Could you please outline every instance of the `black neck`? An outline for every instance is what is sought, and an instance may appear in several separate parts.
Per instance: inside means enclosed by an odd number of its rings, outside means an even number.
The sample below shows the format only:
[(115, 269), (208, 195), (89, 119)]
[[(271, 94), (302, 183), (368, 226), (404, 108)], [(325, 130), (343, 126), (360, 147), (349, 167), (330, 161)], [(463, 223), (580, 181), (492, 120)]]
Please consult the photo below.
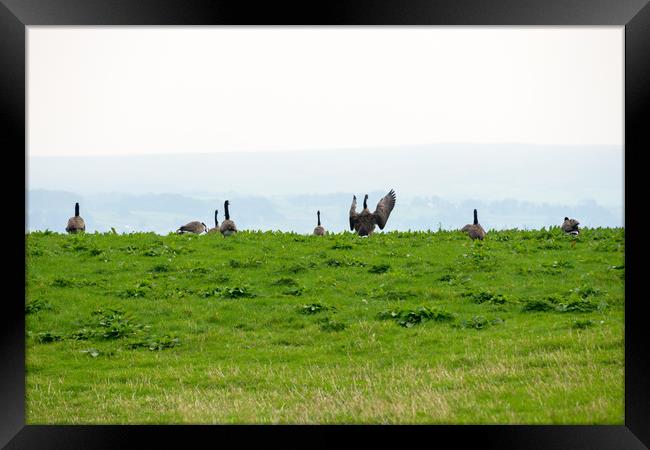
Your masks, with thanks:
[(364, 203), (363, 205), (364, 209), (367, 209), (367, 200), (368, 196), (366, 195), (364, 198)]
[(230, 219), (229, 210), (229, 206), (227, 201), (224, 205), (225, 212), (225, 216), (226, 220), (228, 220)]
[(473, 222), (475, 225), (478, 224), (477, 211), (478, 210), (474, 209), (474, 220)]
[(215, 210), (215, 216), (214, 214), (215, 223), (215, 227), (218, 226), (218, 221), (217, 217), (218, 213), (218, 210)]
[(75, 216), (78, 217), (79, 215), (79, 203), (76, 203), (75, 206)]
[(321, 226), (320, 215), (320, 211), (317, 212), (318, 220), (318, 226)]

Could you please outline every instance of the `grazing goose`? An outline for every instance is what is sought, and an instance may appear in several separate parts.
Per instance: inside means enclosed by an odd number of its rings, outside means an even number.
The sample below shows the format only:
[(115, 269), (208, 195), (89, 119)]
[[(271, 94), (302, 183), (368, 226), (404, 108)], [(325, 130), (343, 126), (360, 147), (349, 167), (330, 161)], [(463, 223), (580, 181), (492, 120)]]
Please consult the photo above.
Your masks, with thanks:
[(350, 210), (349, 218), (350, 220), (350, 229), (355, 231), (361, 236), (368, 236), (373, 233), (376, 225), (383, 230), (391, 212), (395, 206), (396, 198), (394, 191), (391, 189), (388, 194), (379, 201), (375, 210), (372, 214), (367, 207), (368, 194), (364, 198), (364, 208), (361, 213), (356, 213), (356, 196), (353, 196), (353, 201)]
[(204, 223), (197, 221), (192, 221), (180, 227), (176, 232), (180, 234), (187, 233), (192, 233), (199, 234), (207, 232), (207, 227)]
[(75, 203), (75, 216), (68, 219), (68, 223), (66, 228), (66, 232), (71, 233), (85, 232), (85, 224), (84, 220), (80, 217), (79, 212), (79, 203)]
[(579, 235), (579, 229), (578, 227), (579, 223), (578, 221), (574, 219), (570, 219), (566, 216), (563, 223), (561, 227), (566, 233), (574, 235)]
[(214, 215), (215, 221), (215, 227), (210, 229), (208, 232), (210, 234), (219, 232), (219, 225), (217, 216), (218, 214), (218, 210), (215, 210), (215, 217)]
[(321, 226), (320, 215), (320, 211), (317, 211), (318, 223), (317, 227), (314, 228), (313, 234), (321, 236), (325, 234), (325, 230), (324, 227)]
[(463, 232), (467, 232), (471, 239), (476, 239), (483, 240), (486, 234), (486, 233), (478, 221), (477, 215), (477, 211), (478, 210), (474, 209), (474, 219), (473, 224), (468, 224), (464, 226), (461, 230)]
[(232, 235), (236, 233), (237, 229), (235, 223), (230, 219), (229, 208), (229, 202), (227, 199), (224, 204), (225, 214), (226, 219), (222, 222), (220, 227), (220, 231), (224, 237)]

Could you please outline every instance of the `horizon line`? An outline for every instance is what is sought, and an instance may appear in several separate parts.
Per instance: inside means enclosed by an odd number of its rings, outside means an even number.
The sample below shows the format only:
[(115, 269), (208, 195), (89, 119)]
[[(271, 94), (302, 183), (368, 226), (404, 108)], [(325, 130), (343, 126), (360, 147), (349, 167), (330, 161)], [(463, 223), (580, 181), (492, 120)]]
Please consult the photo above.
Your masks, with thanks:
[(371, 144), (352, 146), (316, 147), (277, 149), (266, 148), (254, 149), (238, 149), (182, 152), (178, 151), (170, 152), (153, 152), (109, 153), (87, 154), (68, 153), (54, 154), (34, 154), (28, 150), (26, 154), (28, 158), (63, 158), (78, 157), (82, 158), (101, 157), (157, 156), (213, 155), (218, 154), (253, 153), (301, 153), (352, 150), (367, 150), (405, 148), (412, 150), (419, 147), (446, 146), (499, 146), (554, 147), (571, 147), (575, 148), (614, 147), (624, 150), (624, 143), (586, 144), (555, 144), (516, 142), (498, 142), (488, 143), (462, 142), (445, 142), (414, 144), (391, 144), (377, 145)]

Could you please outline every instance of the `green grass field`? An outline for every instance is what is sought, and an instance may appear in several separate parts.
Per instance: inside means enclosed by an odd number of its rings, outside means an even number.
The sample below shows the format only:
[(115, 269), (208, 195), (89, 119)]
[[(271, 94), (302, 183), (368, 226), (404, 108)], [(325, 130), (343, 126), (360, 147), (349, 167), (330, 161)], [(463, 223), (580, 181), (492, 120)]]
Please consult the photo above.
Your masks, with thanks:
[(97, 234), (72, 235), (38, 232), (27, 235), (26, 362), (26, 416), (28, 424), (99, 423), (376, 423), (485, 424), (624, 424), (624, 229), (585, 229), (577, 239), (556, 228), (540, 231), (491, 231), (484, 242), (473, 242), (459, 232), (389, 232), (365, 239), (348, 233), (319, 237), (277, 232), (241, 232), (231, 239), (216, 235)]

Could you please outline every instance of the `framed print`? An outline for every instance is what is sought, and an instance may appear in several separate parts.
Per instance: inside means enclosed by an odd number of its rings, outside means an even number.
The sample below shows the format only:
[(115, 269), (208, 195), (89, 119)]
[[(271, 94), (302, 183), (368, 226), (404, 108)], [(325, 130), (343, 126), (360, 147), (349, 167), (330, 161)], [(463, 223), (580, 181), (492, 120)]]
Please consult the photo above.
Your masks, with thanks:
[(12, 177), (23, 177), (24, 195), (11, 195), (6, 220), (23, 205), (26, 242), (6, 239), (25, 260), (25, 270), (6, 280), (17, 291), (4, 300), (1, 443), (8, 448), (113, 448), (140, 439), (169, 445), (203, 437), (225, 443), (258, 436), (274, 438), (351, 435), (450, 442), (492, 448), (647, 448), (650, 444), (646, 307), (639, 273), (643, 252), (641, 183), (634, 173), (648, 144), (642, 118), (648, 110), (650, 9), (645, 1), (417, 1), (402, 3), (372, 0), (308, 5), (296, 2), (246, 4), (220, 1), (0, 0), (4, 143)]

